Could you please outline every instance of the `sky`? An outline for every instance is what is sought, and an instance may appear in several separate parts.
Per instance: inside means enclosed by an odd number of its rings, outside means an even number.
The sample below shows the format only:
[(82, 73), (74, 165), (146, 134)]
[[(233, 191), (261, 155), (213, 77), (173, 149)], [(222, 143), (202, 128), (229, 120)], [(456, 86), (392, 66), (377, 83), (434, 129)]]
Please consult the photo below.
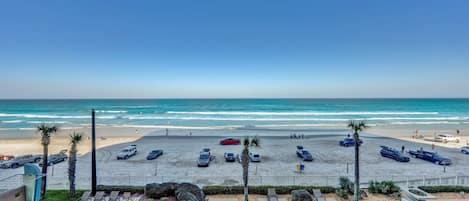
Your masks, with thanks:
[(0, 98), (191, 98), (368, 98), (469, 97), (469, 1), (463, 0), (439, 1), (429, 0), (405, 0), (383, 1), (369, 0), (347, 1), (326, 0), (322, 1), (300, 0), (291, 1), (265, 0), (216, 0), (188, 1), (179, 0), (103, 1), (88, 0), (74, 1), (52, 0), (35, 1), (8, 0), (0, 2)]

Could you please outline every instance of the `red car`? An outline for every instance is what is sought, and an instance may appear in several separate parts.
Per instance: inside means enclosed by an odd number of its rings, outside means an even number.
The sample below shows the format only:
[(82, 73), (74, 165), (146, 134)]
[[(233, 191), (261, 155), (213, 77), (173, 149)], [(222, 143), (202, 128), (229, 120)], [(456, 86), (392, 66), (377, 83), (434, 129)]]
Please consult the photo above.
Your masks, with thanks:
[(240, 139), (234, 138), (225, 138), (221, 140), (220, 143), (222, 145), (235, 145), (240, 144)]

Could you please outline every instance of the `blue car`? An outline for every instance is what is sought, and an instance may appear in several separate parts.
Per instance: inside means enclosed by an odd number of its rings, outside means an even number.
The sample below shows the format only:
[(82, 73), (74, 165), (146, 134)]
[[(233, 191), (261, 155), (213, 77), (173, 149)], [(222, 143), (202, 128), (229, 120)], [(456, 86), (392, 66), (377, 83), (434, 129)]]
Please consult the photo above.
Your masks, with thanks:
[(381, 148), (382, 148), (380, 152), (381, 156), (393, 159), (399, 162), (409, 162), (410, 160), (410, 158), (404, 155), (404, 154), (397, 150), (386, 146), (381, 146)]
[(163, 150), (153, 150), (147, 155), (146, 159), (148, 160), (152, 160), (157, 158), (162, 155), (163, 155)]
[[(346, 139), (342, 140), (339, 142), (340, 146), (348, 147), (350, 146), (354, 146), (355, 144), (355, 140), (352, 138), (344, 138)], [(360, 138), (358, 143), (359, 145), (363, 144), (363, 142)]]
[(311, 153), (303, 148), (303, 146), (297, 146), (297, 148), (296, 155), (300, 158), (301, 158), (305, 161), (313, 161), (313, 158)]
[(412, 151), (412, 150), (408, 152), (412, 157), (417, 158), (424, 160), (440, 165), (451, 165), (452, 161), (448, 158), (442, 156), (435, 152), (428, 151), (422, 150), (418, 150)]

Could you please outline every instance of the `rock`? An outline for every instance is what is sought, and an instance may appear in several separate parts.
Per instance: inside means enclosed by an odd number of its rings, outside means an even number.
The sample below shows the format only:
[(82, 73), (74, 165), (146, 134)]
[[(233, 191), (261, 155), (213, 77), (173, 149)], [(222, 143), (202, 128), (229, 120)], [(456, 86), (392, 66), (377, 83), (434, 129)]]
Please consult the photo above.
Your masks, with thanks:
[(162, 201), (205, 201), (205, 195), (201, 188), (196, 185), (189, 183), (183, 183), (179, 184), (175, 183), (163, 183), (161, 184), (153, 183), (145, 185), (145, 195), (149, 198), (161, 199), (159, 200)]
[(195, 196), (198, 201), (205, 201), (205, 195), (201, 188), (200, 188), (196, 185), (189, 183), (182, 183), (177, 186), (176, 195), (177, 197), (177, 193), (180, 192), (188, 192)]
[(292, 200), (293, 201), (313, 201), (313, 197), (312, 196), (308, 191), (304, 190), (293, 190), (292, 192), (291, 190)]
[(158, 183), (147, 184), (145, 187), (145, 195), (149, 198), (154, 198), (158, 199), (164, 197), (174, 196), (175, 195), (175, 191), (177, 188), (178, 184), (177, 183), (167, 182), (169, 183), (156, 184)]
[(187, 191), (181, 191), (177, 190), (176, 193), (176, 199), (179, 201), (199, 201), (195, 195)]

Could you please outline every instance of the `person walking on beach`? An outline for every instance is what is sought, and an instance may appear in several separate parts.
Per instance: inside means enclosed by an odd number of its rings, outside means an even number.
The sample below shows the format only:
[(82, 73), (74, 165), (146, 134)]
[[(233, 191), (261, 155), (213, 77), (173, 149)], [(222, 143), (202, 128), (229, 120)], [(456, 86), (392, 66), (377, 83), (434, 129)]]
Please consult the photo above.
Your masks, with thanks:
[(168, 132), (168, 128), (166, 128), (166, 136), (168, 136), (169, 130)]
[(436, 149), (435, 148), (435, 144), (433, 142), (432, 144), (432, 150)]
[(403, 154), (405, 150), (405, 146), (403, 144), (402, 146), (401, 151)]
[(347, 134), (347, 138), (350, 138), (350, 134)]
[(461, 134), (460, 133), (460, 130), (458, 128), (456, 131), (457, 135)]

